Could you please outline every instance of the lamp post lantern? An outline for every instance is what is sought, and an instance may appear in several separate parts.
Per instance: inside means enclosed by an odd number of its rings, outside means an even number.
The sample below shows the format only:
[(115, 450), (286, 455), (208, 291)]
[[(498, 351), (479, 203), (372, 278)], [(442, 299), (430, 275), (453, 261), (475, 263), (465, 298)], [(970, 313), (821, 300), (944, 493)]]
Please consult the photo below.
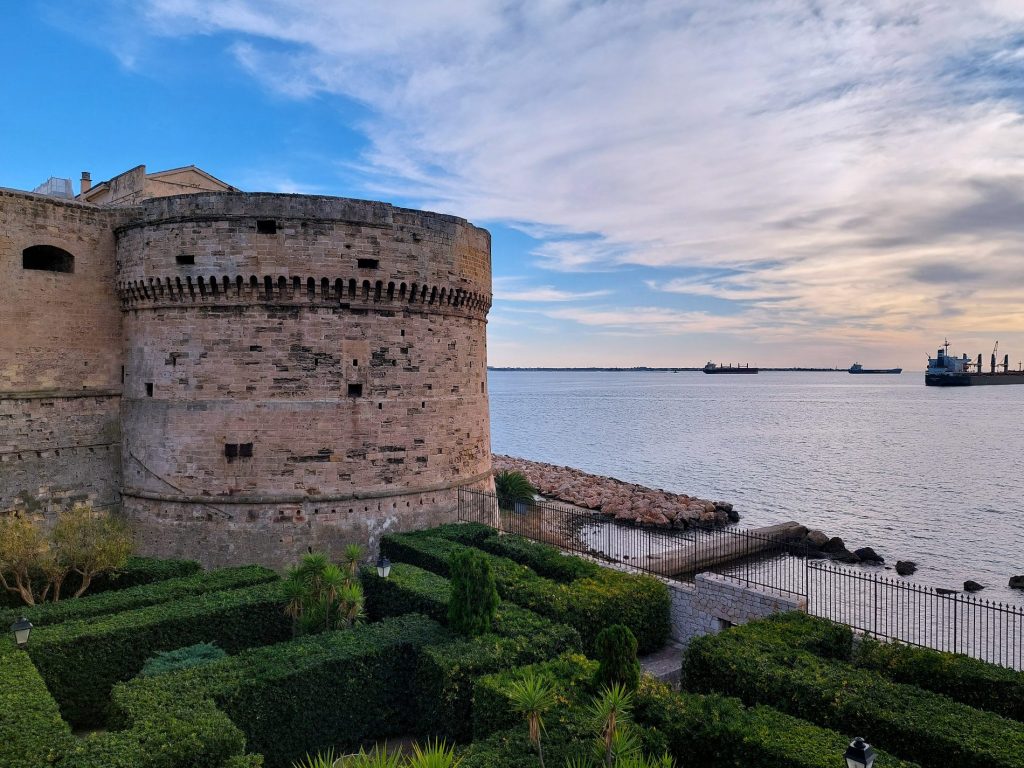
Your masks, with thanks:
[(380, 555), (377, 561), (376, 566), (378, 576), (385, 579), (389, 577), (391, 566), (391, 562), (384, 555)]
[(33, 626), (24, 616), (10, 625), (10, 629), (14, 634), (16, 643), (19, 648), (23, 648), (27, 647), (28, 640)]
[(863, 738), (857, 737), (849, 746), (844, 755), (848, 768), (872, 768), (876, 757), (876, 752)]

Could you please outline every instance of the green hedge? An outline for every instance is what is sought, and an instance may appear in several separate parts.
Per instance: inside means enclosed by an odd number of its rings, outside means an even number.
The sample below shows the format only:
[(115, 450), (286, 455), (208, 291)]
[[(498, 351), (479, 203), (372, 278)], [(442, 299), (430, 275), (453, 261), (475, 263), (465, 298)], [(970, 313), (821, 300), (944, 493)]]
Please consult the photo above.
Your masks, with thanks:
[[(667, 739), (667, 748), (681, 766), (715, 766), (719, 768), (836, 768), (843, 764), (842, 757), (851, 740), (849, 736), (810, 723), (766, 706), (756, 706), (747, 710), (737, 699), (716, 695), (703, 696), (691, 693), (674, 693), (665, 685), (646, 677), (635, 695), (634, 716), (637, 722), (656, 728)], [(877, 768), (912, 768), (916, 764), (903, 761), (880, 750), (876, 764)]]
[(209, 593), (125, 612), (43, 627), (33, 632), (28, 652), (58, 702), (65, 718), (74, 726), (93, 726), (103, 724), (111, 689), (116, 682), (129, 679), (139, 672), (148, 658), (158, 651), (171, 650), (201, 642), (213, 642), (230, 653), (249, 647), (282, 641), (291, 635), (290, 622), (282, 613), (283, 597), (280, 583), (269, 583), (238, 590)]
[(907, 646), (900, 643), (882, 643), (864, 638), (855, 656), (855, 663), (859, 666), (877, 671), (888, 679), (917, 686), (949, 697), (968, 705), (1000, 714), (1019, 721), (1024, 721), (1024, 673), (980, 661), (966, 656)]
[(450, 583), (448, 579), (433, 572), (405, 563), (393, 563), (388, 579), (379, 578), (374, 567), (363, 568), (360, 573), (364, 594), (364, 607), (369, 621), (377, 621), (384, 617), (397, 616), (409, 613), (420, 613), (442, 623), (447, 623), (448, 604), (450, 597)]
[[(600, 630), (613, 624), (625, 624), (637, 637), (640, 653), (647, 653), (661, 648), (668, 638), (670, 597), (666, 586), (654, 578), (600, 568), (596, 577), (580, 579), (570, 584), (560, 584), (537, 575), (534, 571), (509, 559), (487, 553), (499, 592), (503, 598), (535, 611), (555, 621), (575, 627), (585, 639), (586, 648), (592, 649), (593, 639)], [(381, 551), (393, 560), (409, 563), (447, 577), (451, 555), (465, 548), (462, 544), (432, 535), (427, 531), (414, 534), (390, 534), (382, 538)]]
[[(445, 644), (451, 637), (439, 624), (421, 616), (407, 616), (345, 630), (307, 637), (271, 646), (251, 649), (204, 666), (149, 678), (139, 678), (118, 686), (115, 696), (120, 716), (129, 724), (194, 705), (213, 704), (245, 734), (246, 749), (263, 754), (269, 767), (288, 766), (306, 753), (333, 746), (351, 750), (366, 740), (410, 733), (418, 717), (419, 700), (411, 691), (421, 648), (427, 644)], [(192, 762), (168, 763), (168, 766), (193, 766)]]
[(27, 653), (14, 647), (11, 639), (4, 637), (0, 639), (0, 768), (39, 768), (52, 765), (53, 759), (72, 741), (71, 730), (61, 717), (59, 709)]
[(571, 627), (555, 623), (535, 613), (503, 602), (499, 607), (494, 633), (424, 649), (417, 674), (415, 693), (422, 705), (417, 733), (423, 737), (437, 737), (459, 742), (468, 742), (472, 736), (472, 699), (474, 681), (481, 676), (501, 670), (548, 660), (568, 651), (579, 651), (582, 645), (579, 634)]
[(512, 724), (520, 723), (525, 731), (526, 725), (525, 717), (516, 710), (507, 692), (510, 684), (521, 679), (528, 671), (543, 677), (552, 683), (563, 699), (566, 691), (571, 691), (575, 697), (596, 693), (595, 677), (599, 665), (580, 654), (566, 653), (554, 660), (502, 671), (479, 678), (474, 685), (472, 709), (472, 731), (474, 740), (484, 740), (496, 733), (509, 729)]
[(717, 692), (741, 697), (747, 704), (765, 704), (845, 733), (859, 733), (907, 759), (927, 765), (953, 764), (961, 768), (1024, 768), (1024, 725), (984, 711), (980, 711), (917, 687), (890, 682), (878, 674), (841, 662), (822, 659), (802, 649), (751, 642), (751, 632), (729, 631), (692, 640), (686, 654), (684, 677), (687, 687), (697, 692)]
[(597, 577), (602, 571), (601, 566), (588, 560), (564, 554), (554, 546), (537, 542), (515, 534), (500, 534), (492, 528), (478, 523), (450, 524), (427, 530), (423, 534), (437, 538), (442, 538), (478, 548), (496, 555), (507, 558), (526, 566), (540, 575), (564, 583), (569, 583), (579, 579)]
[(848, 626), (835, 623), (825, 619), (813, 617), (800, 611), (790, 611), (732, 628), (733, 637), (741, 637), (753, 644), (801, 649), (823, 658), (848, 661), (852, 658), (853, 632)]
[(164, 580), (125, 589), (84, 596), (76, 599), (68, 598), (56, 603), (48, 603), (0, 613), (0, 626), (6, 626), (20, 616), (25, 616), (37, 627), (121, 612), (172, 601), (206, 593), (240, 588), (275, 581), (279, 578), (275, 571), (259, 566), (247, 566), (220, 570)]

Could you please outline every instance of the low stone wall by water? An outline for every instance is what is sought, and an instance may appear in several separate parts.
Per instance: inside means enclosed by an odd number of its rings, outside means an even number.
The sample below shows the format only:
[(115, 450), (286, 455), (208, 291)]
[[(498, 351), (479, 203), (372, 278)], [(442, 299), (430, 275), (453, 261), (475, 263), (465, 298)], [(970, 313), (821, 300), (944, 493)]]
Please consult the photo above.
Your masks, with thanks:
[(764, 587), (752, 586), (732, 577), (709, 573), (696, 574), (693, 585), (670, 580), (664, 580), (671, 593), (671, 636), (674, 641), (686, 646), (693, 638), (716, 633), (732, 625), (738, 625), (785, 611), (806, 611), (806, 597)]
[(517, 471), (525, 475), (541, 494), (554, 499), (598, 512), (617, 521), (652, 527), (683, 529), (698, 525), (722, 525), (740, 520), (731, 503), (712, 501), (624, 482), (613, 478), (589, 474), (573, 468), (499, 455), (493, 455), (493, 466), (496, 471)]

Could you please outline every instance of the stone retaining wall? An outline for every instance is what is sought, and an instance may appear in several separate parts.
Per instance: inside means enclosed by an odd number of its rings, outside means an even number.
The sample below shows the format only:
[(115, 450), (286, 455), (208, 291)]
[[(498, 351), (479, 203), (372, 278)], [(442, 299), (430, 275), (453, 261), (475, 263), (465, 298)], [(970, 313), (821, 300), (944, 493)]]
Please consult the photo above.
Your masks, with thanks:
[(718, 632), (727, 627), (766, 617), (775, 613), (798, 610), (806, 612), (806, 597), (764, 587), (750, 586), (735, 578), (711, 573), (697, 574), (693, 585), (664, 579), (671, 592), (671, 637), (675, 641), (686, 646), (692, 638)]

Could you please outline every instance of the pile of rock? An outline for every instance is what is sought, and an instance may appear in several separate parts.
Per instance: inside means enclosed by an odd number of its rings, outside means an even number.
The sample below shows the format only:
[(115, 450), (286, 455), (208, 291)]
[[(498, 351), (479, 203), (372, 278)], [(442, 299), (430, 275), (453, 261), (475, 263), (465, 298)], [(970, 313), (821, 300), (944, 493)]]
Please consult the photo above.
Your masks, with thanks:
[(712, 501), (650, 488), (606, 477), (589, 474), (576, 469), (494, 454), (493, 465), (496, 471), (517, 471), (526, 476), (543, 496), (596, 511), (617, 521), (644, 526), (683, 529), (696, 526), (724, 525), (739, 520), (739, 515), (728, 502)]
[(884, 558), (879, 555), (870, 547), (863, 547), (852, 551), (848, 549), (843, 539), (839, 537), (831, 537), (819, 530), (809, 530), (802, 541), (807, 546), (809, 556), (825, 558), (848, 564), (862, 563), (879, 565), (884, 563)]

